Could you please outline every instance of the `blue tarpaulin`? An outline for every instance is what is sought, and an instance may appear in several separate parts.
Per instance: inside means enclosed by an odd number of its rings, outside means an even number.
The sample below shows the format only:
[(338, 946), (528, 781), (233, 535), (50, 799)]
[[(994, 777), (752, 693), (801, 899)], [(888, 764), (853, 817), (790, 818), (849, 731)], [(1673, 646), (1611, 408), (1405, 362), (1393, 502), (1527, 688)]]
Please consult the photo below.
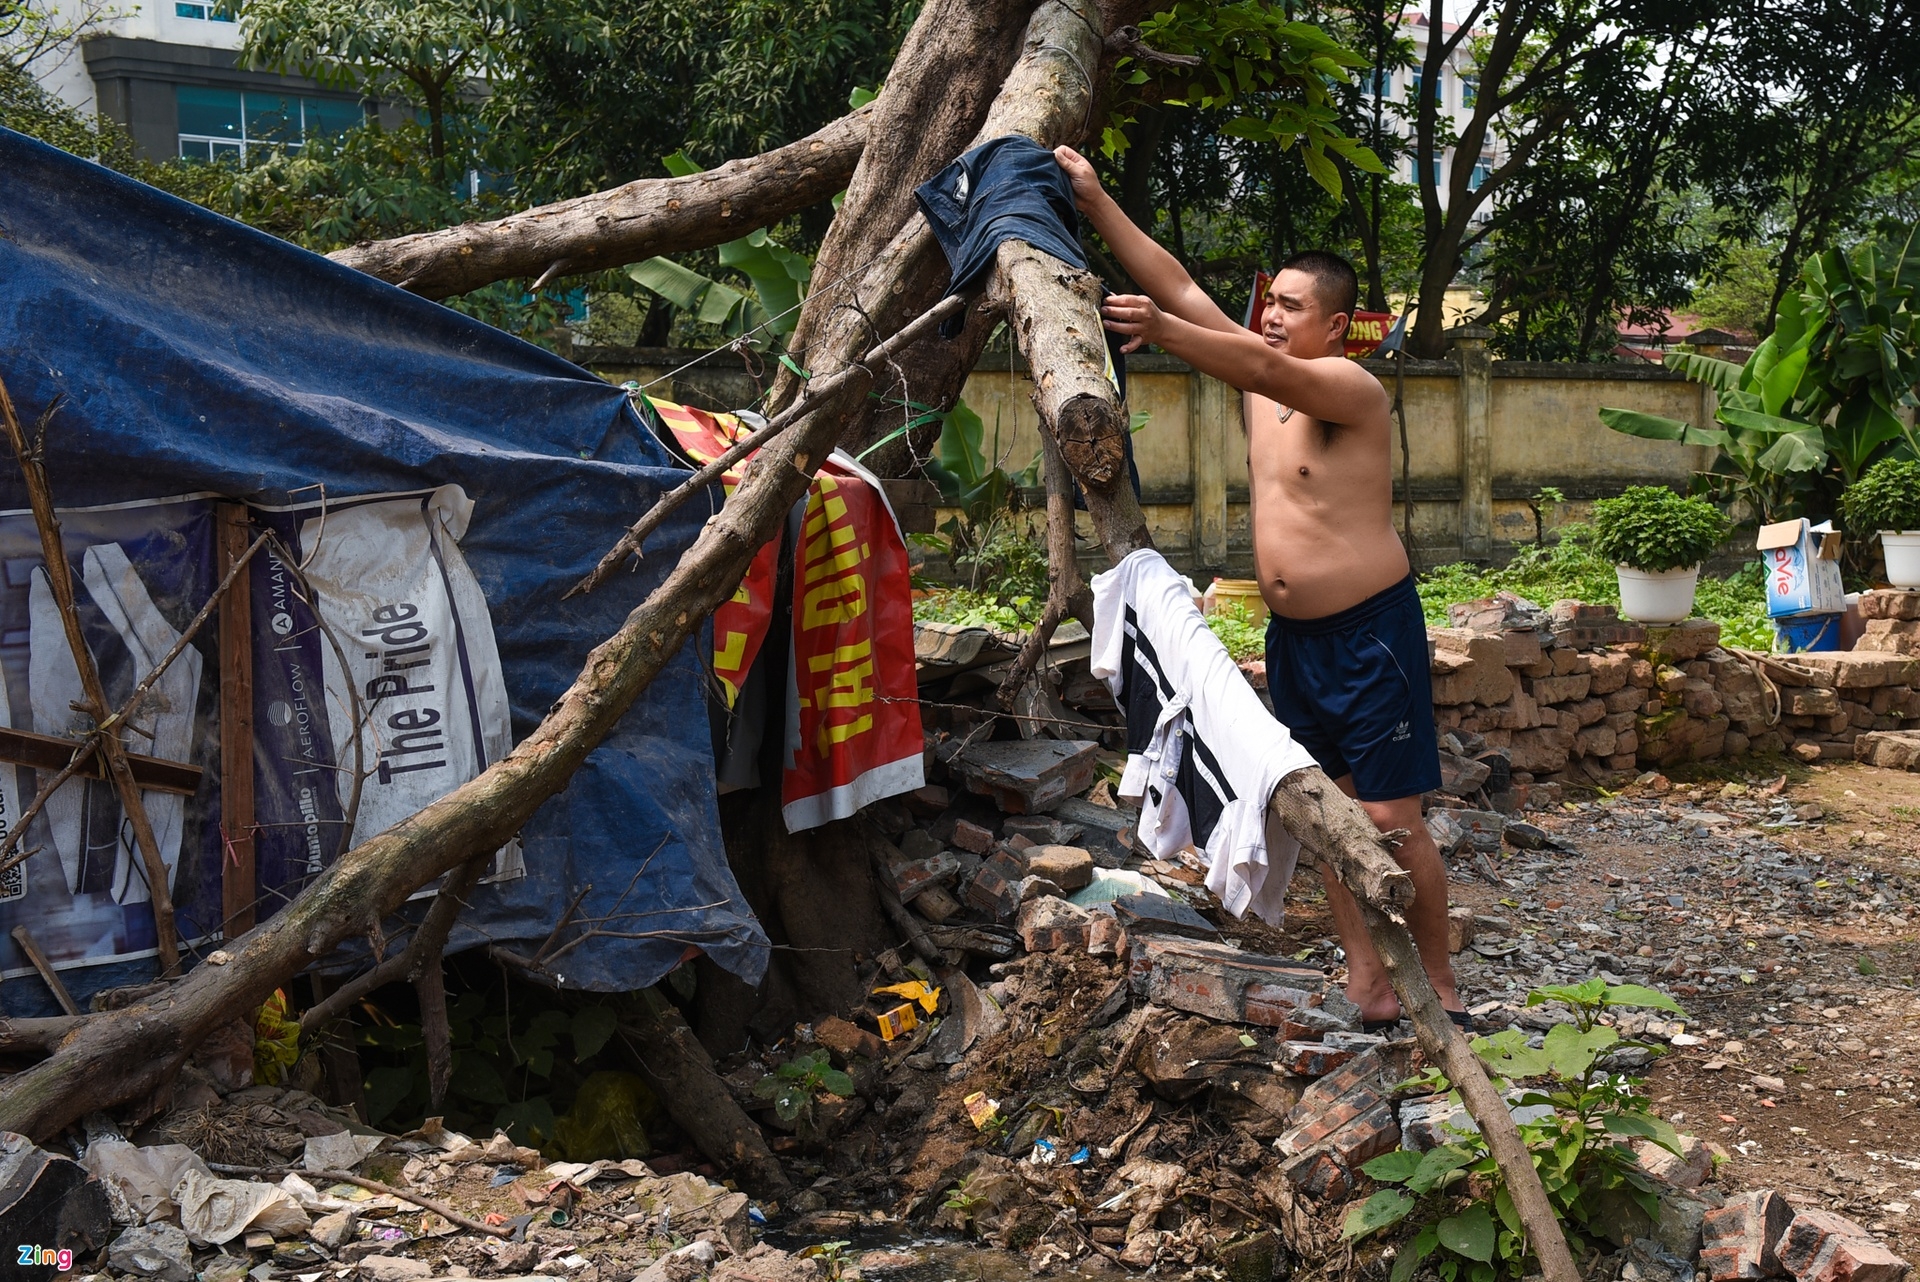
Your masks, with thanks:
[[(590, 650), (659, 582), (694, 536), (707, 505), (692, 504), (653, 537), (640, 567), (585, 598), (561, 599), (639, 512), (687, 474), (636, 417), (624, 393), (554, 355), (459, 314), (67, 154), (0, 128), (0, 371), (28, 428), (58, 399), (46, 436), (46, 463), (58, 505), (71, 510), (213, 494), (271, 509), (328, 499), (460, 489), (473, 505), (458, 547), (486, 599), (517, 742), (569, 686)], [(520, 835), (526, 876), (480, 886), (453, 942), (540, 941), (589, 884), (575, 919), (603, 919), (603, 934), (568, 951), (558, 969), (568, 985), (616, 991), (655, 983), (693, 944), (753, 983), (764, 973), (768, 944), (725, 863), (700, 669), (689, 646), (653, 684), (562, 793), (544, 805)], [(153, 971), (151, 959), (74, 966), (67, 979), (79, 995)], [(140, 608), (183, 625), (153, 574), (121, 631), (134, 637)], [(33, 982), (0, 984), (0, 1004), (15, 1015), (45, 1008)], [(0, 463), (0, 509), (25, 508), (25, 488), (11, 463)], [(6, 579), (26, 601), (33, 571), (6, 560)], [(103, 585), (121, 562), (89, 553), (85, 568)], [(218, 660), (210, 629), (198, 640), (209, 682)], [(25, 964), (0, 936), (0, 973)], [(167, 508), (183, 530), (194, 513)]]

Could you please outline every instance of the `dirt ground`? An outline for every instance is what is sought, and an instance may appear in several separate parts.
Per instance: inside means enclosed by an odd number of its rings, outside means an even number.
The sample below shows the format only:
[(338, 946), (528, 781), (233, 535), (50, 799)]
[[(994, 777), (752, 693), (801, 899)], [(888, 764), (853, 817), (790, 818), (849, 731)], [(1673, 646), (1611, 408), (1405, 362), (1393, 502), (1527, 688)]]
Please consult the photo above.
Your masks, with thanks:
[[(1673, 778), (1594, 795), (1535, 818), (1574, 853), (1504, 851), (1497, 868), (1506, 885), (1494, 886), (1462, 864), (1453, 868), (1452, 899), (1511, 926), (1487, 931), (1457, 961), (1463, 995), (1487, 1028), (1506, 1026), (1535, 982), (1572, 982), (1603, 971), (1665, 989), (1685, 1007), (1684, 1033), (1644, 1074), (1660, 1113), (1728, 1153), (1714, 1178), (1724, 1190), (1774, 1186), (1796, 1204), (1838, 1210), (1887, 1235), (1888, 1246), (1909, 1259), (1920, 1254), (1920, 994), (1915, 988), (1920, 949), (1920, 775), (1843, 764), (1808, 768), (1776, 761), (1772, 769), (1675, 771)], [(1301, 884), (1286, 932), (1250, 934), (1243, 942), (1329, 962), (1331, 929), (1317, 891)]]

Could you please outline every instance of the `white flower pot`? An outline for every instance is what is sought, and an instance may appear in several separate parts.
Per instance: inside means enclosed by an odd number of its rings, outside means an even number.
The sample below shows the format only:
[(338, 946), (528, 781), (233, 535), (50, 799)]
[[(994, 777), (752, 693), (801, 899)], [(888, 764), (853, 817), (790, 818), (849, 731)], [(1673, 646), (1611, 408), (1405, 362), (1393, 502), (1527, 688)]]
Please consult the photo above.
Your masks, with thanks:
[(1894, 587), (1907, 589), (1920, 589), (1920, 531), (1881, 531), (1880, 535), (1884, 549), (1888, 579)]
[(1640, 623), (1659, 624), (1677, 623), (1691, 615), (1699, 572), (1698, 566), (1661, 572), (1650, 572), (1633, 569), (1625, 565), (1616, 565), (1616, 571), (1620, 590), (1622, 614)]

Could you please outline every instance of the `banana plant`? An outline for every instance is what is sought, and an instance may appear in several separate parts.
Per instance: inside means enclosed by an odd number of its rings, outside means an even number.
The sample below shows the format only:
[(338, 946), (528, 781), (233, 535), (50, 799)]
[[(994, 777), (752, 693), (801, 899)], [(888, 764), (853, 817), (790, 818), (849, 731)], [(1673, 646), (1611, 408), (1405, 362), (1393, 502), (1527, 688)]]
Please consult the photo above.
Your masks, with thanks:
[(1920, 441), (1898, 412), (1917, 403), (1913, 388), (1920, 379), (1920, 239), (1919, 223), (1901, 243), (1866, 243), (1850, 253), (1832, 249), (1813, 256), (1778, 308), (1774, 330), (1743, 365), (1686, 352), (1668, 353), (1664, 363), (1717, 393), (1716, 426), (1702, 426), (1632, 410), (1602, 408), (1599, 417), (1610, 427), (1627, 435), (1718, 448), (1704, 488), (1747, 501), (1764, 521), (1804, 508), (1820, 516), (1833, 513), (1840, 492), (1880, 458), (1902, 450), (1920, 455)]
[[(794, 331), (814, 263), (812, 257), (784, 248), (770, 238), (765, 229), (757, 229), (746, 236), (723, 244), (717, 249), (720, 263), (745, 275), (754, 287), (751, 295), (664, 257), (655, 257), (627, 267), (629, 278), (703, 323), (715, 326), (728, 338), (764, 333), (781, 340)], [(688, 176), (701, 171), (682, 151), (663, 158), (663, 163), (673, 177)]]

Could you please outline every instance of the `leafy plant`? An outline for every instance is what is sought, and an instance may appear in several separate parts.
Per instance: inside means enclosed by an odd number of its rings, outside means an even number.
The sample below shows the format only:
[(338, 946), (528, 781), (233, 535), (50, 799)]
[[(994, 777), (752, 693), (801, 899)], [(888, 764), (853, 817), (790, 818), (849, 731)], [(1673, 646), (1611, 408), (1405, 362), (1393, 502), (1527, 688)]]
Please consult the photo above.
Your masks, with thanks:
[(1227, 602), (1218, 606), (1214, 613), (1204, 616), (1207, 627), (1221, 642), (1235, 661), (1262, 657), (1265, 652), (1266, 631), (1264, 625), (1254, 621), (1249, 610), (1236, 602)]
[(1533, 517), (1536, 529), (1536, 547), (1545, 547), (1545, 519), (1547, 511), (1555, 508), (1566, 501), (1565, 493), (1555, 486), (1543, 486), (1525, 503)]
[(1629, 486), (1620, 497), (1595, 502), (1592, 518), (1594, 552), (1607, 560), (1641, 571), (1660, 572), (1697, 566), (1711, 556), (1730, 532), (1730, 522), (1710, 503), (1702, 499), (1680, 496), (1662, 486)]
[[(511, 1020), (507, 1007), (493, 1004), (486, 992), (469, 990), (450, 1002), (448, 1012), (452, 1064), (445, 1109), (449, 1125), (473, 1131), (507, 1130), (518, 1142), (543, 1148), (551, 1146), (560, 1112), (590, 1071), (584, 1066), (608, 1044), (618, 1023), (612, 1008), (598, 1004), (571, 1011), (550, 1007), (536, 1010), (524, 1023)], [(359, 1045), (387, 1060), (364, 1074), (369, 1123), (410, 1124), (423, 1115), (429, 1101), (425, 1045), (419, 1025), (385, 1019), (358, 1032)]]
[(1604, 407), (1599, 415), (1610, 428), (1638, 437), (1717, 447), (1720, 452), (1704, 482), (1726, 498), (1746, 501), (1764, 521), (1801, 512), (1818, 517), (1833, 513), (1843, 488), (1852, 484), (1875, 462), (1898, 448), (1920, 454), (1920, 441), (1898, 412), (1920, 403), (1914, 392), (1920, 371), (1920, 226), (1916, 223), (1901, 242), (1868, 242), (1848, 251), (1833, 249), (1813, 255), (1777, 308), (1773, 331), (1743, 366), (1685, 351), (1669, 353), (1664, 363), (1713, 389), (1718, 399), (1715, 428), (1639, 412)]
[[(1504, 590), (1542, 604), (1565, 598), (1600, 604), (1618, 604), (1618, 582), (1612, 563), (1595, 554), (1591, 528), (1582, 522), (1562, 527), (1560, 540), (1545, 547), (1521, 547), (1508, 566), (1492, 569), (1464, 562), (1441, 566), (1423, 575), (1417, 586), (1428, 623), (1444, 627), (1448, 622), (1448, 605), (1486, 598)], [(1721, 624), (1724, 642), (1744, 648), (1766, 650), (1772, 643), (1772, 626), (1766, 611), (1763, 564), (1751, 560), (1725, 579), (1702, 577), (1696, 592), (1696, 612)]]
[(851, 1241), (840, 1240), (814, 1244), (799, 1251), (800, 1258), (818, 1259), (823, 1265), (828, 1282), (838, 1282), (845, 1275), (847, 1262), (845, 1256), (846, 1249), (852, 1245)]
[(1223, 135), (1273, 145), (1277, 153), (1299, 145), (1299, 155), (1312, 179), (1334, 197), (1343, 197), (1342, 180), (1334, 156), (1367, 173), (1387, 172), (1375, 152), (1339, 132), (1333, 89), (1350, 81), (1348, 69), (1365, 65), (1366, 59), (1345, 48), (1312, 23), (1292, 20), (1290, 12), (1253, 0), (1219, 3), (1180, 0), (1141, 24), (1141, 42), (1160, 52), (1195, 61), (1189, 68), (1163, 60), (1155, 64), (1124, 55), (1116, 64), (1117, 100), (1102, 142), (1107, 156), (1116, 156), (1128, 148), (1126, 127), (1140, 110), (1158, 102), (1224, 115)]
[[(1552, 1113), (1519, 1126), (1542, 1183), (1577, 1252), (1606, 1198), (1626, 1196), (1651, 1215), (1657, 1213), (1656, 1189), (1634, 1159), (1628, 1140), (1645, 1139), (1677, 1152), (1680, 1139), (1670, 1124), (1654, 1115), (1636, 1080), (1615, 1074), (1601, 1066), (1607, 1053), (1629, 1045), (1660, 1053), (1661, 1047), (1626, 1041), (1600, 1017), (1615, 1007), (1645, 1007), (1681, 1013), (1666, 994), (1637, 985), (1609, 985), (1597, 978), (1581, 984), (1544, 987), (1529, 993), (1528, 1006), (1558, 1000), (1573, 1010), (1573, 1022), (1552, 1027), (1535, 1049), (1517, 1029), (1473, 1040), (1472, 1046), (1498, 1087), (1520, 1106), (1549, 1105)], [(1354, 1239), (1397, 1225), (1424, 1211), (1424, 1223), (1397, 1254), (1390, 1282), (1406, 1282), (1424, 1261), (1438, 1257), (1434, 1268), (1445, 1282), (1488, 1282), (1524, 1274), (1530, 1250), (1510, 1193), (1481, 1136), (1459, 1130), (1455, 1140), (1422, 1153), (1398, 1151), (1373, 1159), (1361, 1169), (1385, 1186), (1349, 1213), (1342, 1230)], [(1439, 1091), (1448, 1087), (1437, 1069), (1425, 1079)], [(1514, 1082), (1530, 1083), (1514, 1093)]]
[(1019, 488), (1035, 484), (1040, 463), (1038, 455), (1019, 473), (1008, 472), (998, 461), (1000, 425), (997, 417), (990, 449), (984, 421), (961, 399), (946, 414), (924, 409), (918, 423), (938, 418), (943, 424), (932, 455), (922, 469), (938, 488), (944, 503), (959, 510), (941, 524), (939, 536), (920, 536), (916, 542), (943, 555), (954, 570), (968, 569), (967, 589), (991, 596), (1000, 606), (1012, 606), (1020, 629), (1039, 613), (1034, 601), (1044, 597), (1047, 584), (1046, 553), (1030, 529), (1023, 530), (1013, 522), (1013, 504)]
[(1920, 531), (1920, 461), (1890, 458), (1877, 463), (1843, 493), (1842, 504), (1848, 528), (1863, 536), (1878, 531)]
[(827, 1050), (815, 1050), (788, 1060), (756, 1083), (754, 1090), (756, 1098), (772, 1100), (776, 1114), (782, 1121), (793, 1122), (804, 1117), (810, 1120), (814, 1098), (821, 1091), (844, 1097), (853, 1094), (854, 1086), (850, 1075), (831, 1066)]
[[(727, 339), (763, 332), (781, 339), (796, 329), (800, 308), (813, 266), (812, 257), (786, 249), (771, 239), (765, 229), (757, 229), (746, 236), (723, 244), (717, 249), (720, 264), (746, 275), (754, 290), (752, 296), (665, 257), (656, 256), (626, 268), (629, 278), (700, 322), (717, 327)], [(702, 170), (681, 151), (663, 158), (663, 164), (673, 176), (689, 176)]]

